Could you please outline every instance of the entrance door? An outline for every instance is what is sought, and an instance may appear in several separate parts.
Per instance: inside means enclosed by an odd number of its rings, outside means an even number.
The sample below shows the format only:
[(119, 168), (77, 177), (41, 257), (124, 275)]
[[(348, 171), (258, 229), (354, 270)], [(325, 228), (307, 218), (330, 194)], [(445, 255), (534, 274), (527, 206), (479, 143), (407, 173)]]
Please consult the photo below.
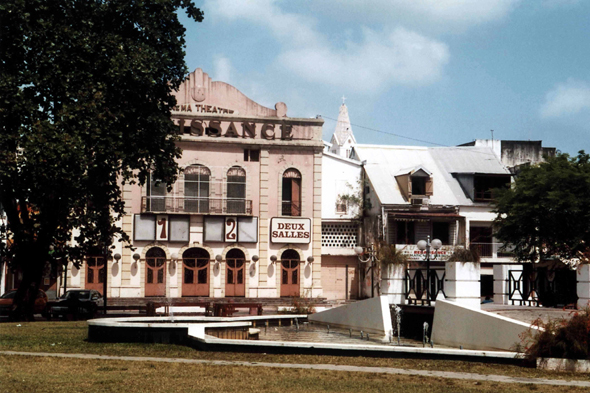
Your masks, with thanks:
[(293, 250), (287, 250), (282, 254), (281, 267), (281, 288), (280, 292), (282, 297), (300, 297), (300, 292), (299, 273), (300, 267), (299, 254)]
[(200, 296), (209, 297), (209, 273), (210, 255), (206, 250), (199, 248), (190, 248), (183, 253), (183, 275), (182, 296)]
[(145, 294), (146, 297), (155, 296), (166, 296), (166, 272), (165, 268), (166, 264), (166, 253), (160, 248), (155, 247), (150, 249), (149, 249), (146, 255), (146, 271)]
[(357, 273), (358, 260), (356, 256), (352, 257), (346, 256), (331, 256), (323, 255), (321, 263), (321, 279), (323, 291), (323, 296), (330, 300), (345, 300), (358, 298), (358, 293), (359, 285)]
[(86, 260), (87, 269), (86, 272), (86, 278), (85, 289), (94, 289), (98, 291), (102, 294), (103, 290), (104, 276), (104, 258), (101, 256), (89, 256)]
[(245, 297), (245, 255), (240, 249), (231, 249), (226, 256), (226, 297)]

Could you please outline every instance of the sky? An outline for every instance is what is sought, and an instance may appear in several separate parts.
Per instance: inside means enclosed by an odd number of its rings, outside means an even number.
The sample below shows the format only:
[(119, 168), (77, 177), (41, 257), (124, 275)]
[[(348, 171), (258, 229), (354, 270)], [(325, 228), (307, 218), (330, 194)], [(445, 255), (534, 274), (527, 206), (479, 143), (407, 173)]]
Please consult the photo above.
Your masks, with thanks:
[(273, 108), (276, 102), (286, 102), (289, 117), (315, 118), (319, 114), (324, 120), (323, 139), (329, 141), (335, 128), (340, 106), (345, 98), (357, 143), (398, 145), (449, 146), (492, 137), (507, 140), (542, 140), (544, 145), (574, 155), (580, 150), (590, 151), (590, 0), (240, 0), (194, 0), (205, 13), (202, 24), (180, 15), (187, 30), (186, 62), (190, 71), (200, 67), (215, 80), (227, 82), (261, 105)]

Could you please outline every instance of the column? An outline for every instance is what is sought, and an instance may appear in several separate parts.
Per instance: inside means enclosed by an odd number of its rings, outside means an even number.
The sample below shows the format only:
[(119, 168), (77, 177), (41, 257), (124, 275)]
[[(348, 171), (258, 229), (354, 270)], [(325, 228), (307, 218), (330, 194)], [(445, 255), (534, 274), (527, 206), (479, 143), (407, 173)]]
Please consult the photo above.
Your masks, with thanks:
[(387, 264), (382, 266), (382, 274), (381, 289), (382, 295), (387, 296), (389, 304), (395, 304), (400, 305), (405, 304), (405, 294), (404, 290), (405, 272), (405, 266), (401, 264)]
[(445, 267), (445, 272), (446, 276), (445, 283), (445, 289), (446, 299), (474, 309), (481, 309), (480, 267), (479, 263), (469, 262), (446, 262)]

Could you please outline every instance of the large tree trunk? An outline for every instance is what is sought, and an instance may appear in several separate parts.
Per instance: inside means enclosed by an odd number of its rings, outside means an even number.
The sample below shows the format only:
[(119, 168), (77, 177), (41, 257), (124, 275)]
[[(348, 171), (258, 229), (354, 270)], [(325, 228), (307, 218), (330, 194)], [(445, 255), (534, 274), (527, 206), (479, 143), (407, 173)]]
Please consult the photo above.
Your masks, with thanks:
[(16, 267), (22, 269), (23, 277), (14, 300), (13, 309), (10, 315), (10, 320), (34, 320), (34, 307), (44, 270), (45, 265), (47, 258), (47, 252), (37, 245), (33, 245), (27, 248), (31, 251), (22, 252)]

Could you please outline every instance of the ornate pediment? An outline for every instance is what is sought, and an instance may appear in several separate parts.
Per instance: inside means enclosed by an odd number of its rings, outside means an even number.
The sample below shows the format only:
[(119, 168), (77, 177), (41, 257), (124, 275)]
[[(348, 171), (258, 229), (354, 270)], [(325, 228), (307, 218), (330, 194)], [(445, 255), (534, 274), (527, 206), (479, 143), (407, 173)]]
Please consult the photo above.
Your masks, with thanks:
[(218, 81), (212, 81), (208, 74), (204, 72), (199, 68), (189, 74), (187, 78), (181, 85), (175, 95), (177, 100), (177, 106), (174, 111), (196, 114), (212, 114), (249, 116), (264, 117), (286, 117), (287, 109), (286, 104), (280, 102), (275, 105), (275, 109), (265, 107), (253, 101), (233, 86), (224, 82)]

